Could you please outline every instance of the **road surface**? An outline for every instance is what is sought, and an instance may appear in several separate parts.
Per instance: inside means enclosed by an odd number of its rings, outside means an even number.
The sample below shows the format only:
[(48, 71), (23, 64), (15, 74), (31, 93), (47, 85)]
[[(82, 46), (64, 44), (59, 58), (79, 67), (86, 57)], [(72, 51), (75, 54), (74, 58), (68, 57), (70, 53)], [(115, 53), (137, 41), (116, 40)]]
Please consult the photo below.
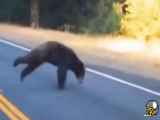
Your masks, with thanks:
[[(30, 118), (33, 120), (142, 120), (147, 119), (144, 117), (145, 111), (145, 105), (148, 100), (154, 99), (160, 102), (160, 81), (158, 80), (146, 79), (139, 76), (132, 75), (123, 73), (118, 71), (105, 68), (99, 66), (89, 65), (85, 65), (88, 67), (85, 78), (83, 84), (79, 84), (76, 79), (73, 73), (69, 72), (67, 80), (66, 89), (62, 91), (57, 90), (56, 75), (56, 67), (49, 64), (45, 64), (40, 67), (29, 76), (25, 80), (22, 84), (20, 81), (20, 74), (21, 70), (25, 67), (25, 65), (21, 65), (16, 68), (13, 67), (13, 62), (17, 56), (23, 55), (27, 53), (23, 47), (17, 46), (11, 43), (4, 42), (4, 40), (0, 40), (0, 89), (2, 89), (5, 96)], [(5, 120), (7, 118), (0, 112), (0, 118)]]

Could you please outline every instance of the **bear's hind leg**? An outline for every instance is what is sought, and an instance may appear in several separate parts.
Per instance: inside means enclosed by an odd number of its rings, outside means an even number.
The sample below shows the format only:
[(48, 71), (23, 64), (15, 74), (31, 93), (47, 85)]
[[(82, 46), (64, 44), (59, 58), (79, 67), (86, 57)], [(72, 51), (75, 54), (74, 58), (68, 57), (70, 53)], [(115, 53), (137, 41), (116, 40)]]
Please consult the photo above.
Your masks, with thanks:
[(21, 72), (21, 81), (23, 81), (25, 77), (34, 71), (39, 65), (40, 64), (36, 65), (33, 66), (29, 65)]
[(16, 58), (16, 59), (13, 64), (14, 68), (15, 67), (18, 65), (23, 63), (23, 64), (27, 63), (27, 61), (25, 57), (20, 57)]

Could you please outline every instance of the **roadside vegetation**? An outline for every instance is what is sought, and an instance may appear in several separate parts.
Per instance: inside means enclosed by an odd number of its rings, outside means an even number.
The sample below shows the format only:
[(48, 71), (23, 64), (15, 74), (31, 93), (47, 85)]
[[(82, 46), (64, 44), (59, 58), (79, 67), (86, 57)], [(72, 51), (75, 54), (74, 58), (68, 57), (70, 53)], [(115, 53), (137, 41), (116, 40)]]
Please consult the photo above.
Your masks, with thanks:
[[(121, 35), (129, 37), (148, 39), (156, 37), (160, 37), (160, 0), (90, 0), (85, 1), (81, 0), (61, 0), (63, 1), (55, 0), (16, 0), (12, 1), (8, 0), (1, 0), (0, 9), (0, 22), (4, 22), (30, 26), (32, 19), (34, 22), (34, 17), (38, 17), (35, 21), (40, 27), (44, 28), (48, 28), (56, 30), (68, 31), (70, 32), (79, 33), (100, 34), (108, 34)], [(33, 14), (34, 12), (37, 13), (37, 16)], [(31, 4), (37, 4), (37, 7), (33, 5)], [(36, 10), (39, 12), (35, 12)]]

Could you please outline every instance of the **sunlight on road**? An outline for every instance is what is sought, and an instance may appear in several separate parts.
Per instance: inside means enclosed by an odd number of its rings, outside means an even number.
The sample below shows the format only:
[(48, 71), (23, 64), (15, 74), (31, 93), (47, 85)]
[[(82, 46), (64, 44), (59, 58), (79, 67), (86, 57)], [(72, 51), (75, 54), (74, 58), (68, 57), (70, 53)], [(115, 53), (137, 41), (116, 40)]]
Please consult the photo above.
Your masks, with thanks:
[(145, 50), (146, 48), (145, 42), (141, 40), (142, 41), (138, 40), (114, 40), (116, 41), (112, 41), (107, 44), (102, 44), (102, 47), (106, 48), (115, 52), (121, 52), (119, 53), (124, 52), (141, 52)]
[(153, 57), (153, 59), (157, 58), (160, 59), (160, 44), (159, 40), (151, 40), (148, 42), (147, 42), (144, 40), (136, 39), (138, 40), (128, 39), (124, 39), (122, 38), (118, 40), (115, 40), (107, 42), (101, 42), (99, 46), (100, 47), (105, 49), (110, 50), (114, 52), (121, 53), (128, 53), (126, 54), (134, 53), (143, 54), (141, 55), (148, 57), (146, 58), (152, 59)]

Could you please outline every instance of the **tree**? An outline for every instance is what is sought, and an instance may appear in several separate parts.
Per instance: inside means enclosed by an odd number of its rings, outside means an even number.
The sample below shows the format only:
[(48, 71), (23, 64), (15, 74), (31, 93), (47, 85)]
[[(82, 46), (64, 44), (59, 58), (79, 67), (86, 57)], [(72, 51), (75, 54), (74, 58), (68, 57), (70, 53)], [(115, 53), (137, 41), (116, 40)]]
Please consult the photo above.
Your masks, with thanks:
[(115, 12), (114, 5), (118, 0), (16, 0), (12, 1), (8, 0), (1, 0), (0, 9), (0, 21), (7, 21), (24, 25), (29, 25), (35, 28), (39, 27), (39, 26), (47, 28), (60, 29), (75, 32), (97, 33), (115, 32), (120, 29), (119, 28), (120, 24), (120, 19), (119, 15)]
[(31, 10), (31, 26), (34, 28), (38, 28), (39, 26), (39, 0), (31, 0), (31, 8), (30, 6)]

